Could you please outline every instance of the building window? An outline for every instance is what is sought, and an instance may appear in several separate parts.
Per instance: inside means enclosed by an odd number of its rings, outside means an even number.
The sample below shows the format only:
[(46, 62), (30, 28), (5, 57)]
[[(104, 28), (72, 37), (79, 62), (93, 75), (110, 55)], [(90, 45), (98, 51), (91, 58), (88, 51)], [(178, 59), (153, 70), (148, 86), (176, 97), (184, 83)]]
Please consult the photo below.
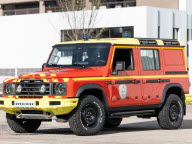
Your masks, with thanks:
[(101, 6), (102, 4), (102, 6), (106, 6), (108, 8), (113, 8), (128, 7), (132, 7), (136, 6), (136, 0), (102, 0)]
[(113, 63), (113, 69), (114, 71), (117, 62), (125, 62), (125, 69), (128, 70), (132, 70), (134, 69), (133, 54), (132, 49), (116, 49), (115, 51)]
[(12, 4), (4, 5), (3, 8), (3, 12), (5, 16), (10, 15), (19, 15), (28, 14), (32, 14), (39, 13), (39, 3), (37, 2), (33, 2), (35, 3), (26, 3)]
[[(120, 38), (124, 37), (125, 34), (127, 34), (129, 38), (133, 38), (134, 36), (134, 27), (130, 26), (132, 27), (122, 27), (106, 28), (99, 28), (94, 30), (91, 36), (88, 37), (90, 38)], [(72, 31), (70, 30), (61, 30), (61, 42), (65, 41), (69, 41), (71, 40), (70, 35), (72, 35)]]
[(160, 33), (161, 35), (160, 30), (160, 26), (158, 26), (158, 38), (160, 38)]
[(173, 39), (179, 39), (179, 28), (173, 28)]
[(65, 40), (65, 30), (61, 30), (61, 42), (64, 42)]
[[(191, 40), (190, 33), (190, 29), (187, 29), (187, 42), (189, 41)], [(186, 50), (187, 54), (187, 58), (189, 55), (189, 47), (188, 42), (187, 44), (187, 52)]]
[[(95, 34), (96, 38), (99, 34), (99, 38), (120, 38), (124, 37), (125, 33), (126, 35), (127, 33), (129, 38), (133, 38), (134, 36), (134, 27), (130, 26), (132, 27), (118, 27), (110, 28), (96, 29)], [(100, 35), (101, 30), (102, 32)]]
[(62, 11), (61, 8), (59, 8), (56, 1), (47, 1), (46, 3), (45, 1), (46, 12), (57, 12)]
[(140, 54), (141, 54), (142, 66), (143, 70), (160, 70), (160, 66), (159, 55), (158, 50), (154, 49), (141, 49)]

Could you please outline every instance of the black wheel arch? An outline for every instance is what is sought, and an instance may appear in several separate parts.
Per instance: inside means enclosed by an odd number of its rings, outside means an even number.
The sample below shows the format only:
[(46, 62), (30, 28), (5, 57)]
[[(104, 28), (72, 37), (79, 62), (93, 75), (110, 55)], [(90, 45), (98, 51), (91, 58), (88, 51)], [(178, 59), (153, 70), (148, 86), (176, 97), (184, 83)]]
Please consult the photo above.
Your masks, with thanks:
[(162, 107), (166, 100), (169, 94), (172, 94), (170, 93), (178, 95), (181, 99), (183, 103), (184, 109), (184, 114), (186, 114), (186, 109), (185, 98), (185, 94), (183, 88), (180, 84), (176, 83), (173, 83), (166, 85), (164, 89), (160, 105), (160, 107)]
[(99, 98), (103, 104), (107, 111), (108, 105), (108, 103), (106, 95), (104, 90), (103, 87), (97, 84), (86, 84), (81, 86), (80, 86), (76, 93), (76, 97), (80, 97), (79, 98), (83, 96), (88, 94), (89, 95), (93, 95), (98, 97), (96, 98)]

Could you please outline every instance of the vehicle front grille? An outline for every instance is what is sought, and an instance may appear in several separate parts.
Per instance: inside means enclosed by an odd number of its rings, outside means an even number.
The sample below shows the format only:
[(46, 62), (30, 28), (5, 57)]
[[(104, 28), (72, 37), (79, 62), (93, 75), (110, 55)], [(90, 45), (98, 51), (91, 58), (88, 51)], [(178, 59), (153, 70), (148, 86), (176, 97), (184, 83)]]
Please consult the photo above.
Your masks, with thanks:
[[(39, 80), (25, 80), (21, 81), (20, 83), (18, 83), (16, 87), (19, 85), (23, 86), (22, 87), (22, 89), (21, 93), (16, 93), (19, 95), (27, 95), (25, 96), (30, 95), (49, 95), (50, 93), (50, 84), (48, 83), (44, 83), (43, 81)], [(46, 89), (45, 93), (41, 94), (39, 90), (41, 89), (39, 88), (43, 85), (45, 85)]]

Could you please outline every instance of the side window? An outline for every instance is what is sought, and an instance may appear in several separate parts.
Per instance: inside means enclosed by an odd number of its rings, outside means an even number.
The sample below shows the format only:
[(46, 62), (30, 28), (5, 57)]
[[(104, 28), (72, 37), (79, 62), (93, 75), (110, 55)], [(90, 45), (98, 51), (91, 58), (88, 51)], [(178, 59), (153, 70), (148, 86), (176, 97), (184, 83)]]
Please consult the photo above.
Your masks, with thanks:
[(116, 49), (114, 55), (113, 65), (113, 69), (114, 71), (117, 62), (125, 62), (125, 69), (128, 70), (132, 70), (134, 69), (133, 54), (132, 49)]
[(140, 54), (141, 54), (142, 66), (143, 70), (160, 70), (160, 64), (159, 57), (159, 53), (157, 49), (141, 49)]

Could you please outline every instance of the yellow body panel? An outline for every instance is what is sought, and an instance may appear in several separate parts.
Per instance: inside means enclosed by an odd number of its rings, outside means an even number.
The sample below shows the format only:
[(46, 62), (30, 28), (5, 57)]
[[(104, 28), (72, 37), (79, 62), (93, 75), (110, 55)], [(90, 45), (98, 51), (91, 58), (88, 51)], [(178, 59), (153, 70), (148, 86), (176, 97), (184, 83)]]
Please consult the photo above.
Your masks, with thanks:
[[(78, 98), (66, 99), (51, 99), (53, 98), (45, 99), (22, 99), (4, 98), (0, 98), (0, 102), (4, 101), (4, 105), (2, 104), (0, 104), (0, 109), (8, 113), (13, 114), (14, 114), (14, 111), (25, 110), (37, 110), (51, 112), (55, 115), (59, 115), (71, 113), (70, 112), (77, 106), (78, 102)], [(26, 102), (39, 102), (39, 105), (32, 107), (15, 107), (12, 103), (15, 101)], [(58, 105), (49, 105), (49, 102), (53, 102), (54, 101), (58, 101), (62, 104)]]
[(185, 95), (186, 100), (185, 98), (186, 105), (188, 105), (192, 103), (192, 95), (188, 94)]

